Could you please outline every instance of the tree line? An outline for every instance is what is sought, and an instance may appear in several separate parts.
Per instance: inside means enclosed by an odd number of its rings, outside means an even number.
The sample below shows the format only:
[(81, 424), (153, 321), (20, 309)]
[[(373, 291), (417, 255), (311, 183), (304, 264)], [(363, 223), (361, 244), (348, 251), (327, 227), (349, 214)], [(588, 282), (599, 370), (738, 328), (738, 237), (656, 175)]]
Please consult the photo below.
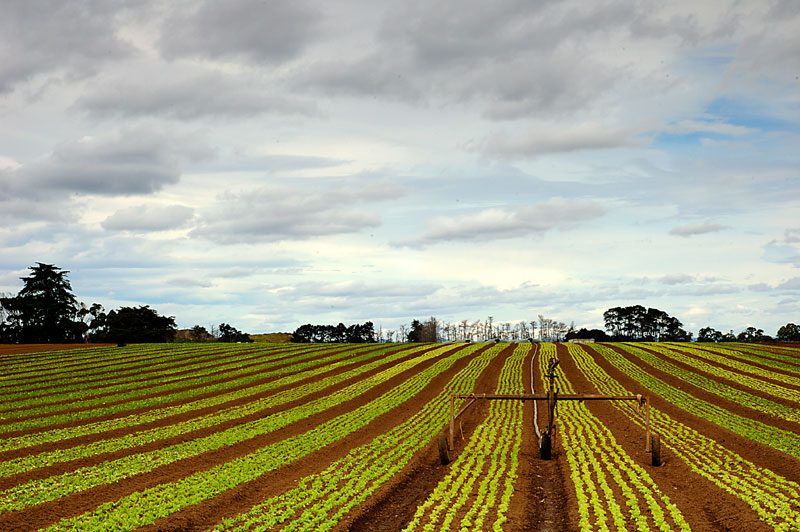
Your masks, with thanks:
[[(23, 287), (16, 296), (2, 294), (0, 298), (0, 343), (72, 343), (81, 342), (104, 343), (157, 343), (174, 341), (177, 333), (175, 317), (162, 315), (147, 305), (135, 307), (122, 307), (106, 312), (102, 305), (95, 303), (88, 306), (81, 302), (74, 296), (68, 276), (69, 272), (51, 264), (37, 263), (29, 268), (31, 274), (22, 278)], [(192, 331), (195, 341), (204, 341), (209, 337), (215, 341), (240, 342), (252, 341), (248, 335), (223, 322), (213, 336), (198, 325)]]
[[(79, 342), (116, 343), (142, 343), (175, 341), (177, 331), (174, 317), (160, 315), (147, 305), (136, 307), (124, 307), (107, 312), (97, 302), (88, 306), (76, 299), (67, 276), (69, 272), (54, 265), (39, 262), (29, 268), (31, 274), (22, 278), (23, 287), (16, 296), (0, 294), (0, 343), (68, 343)], [(396, 329), (375, 329), (372, 322), (349, 325), (302, 325), (291, 334), (294, 342), (330, 342), (353, 343), (376, 342), (446, 342), (499, 341), (516, 342), (534, 340), (553, 342), (575, 339), (593, 339), (597, 341), (691, 341), (692, 333), (686, 331), (679, 320), (658, 309), (634, 305), (609, 309), (603, 314), (605, 330), (580, 328), (538, 314), (537, 319), (512, 322), (496, 322), (491, 315), (485, 320), (449, 322), (432, 317), (423, 321), (415, 320)], [(721, 332), (709, 327), (701, 328), (696, 339), (700, 342), (766, 342), (774, 340), (800, 342), (800, 326), (789, 322), (778, 329), (775, 339), (752, 325), (738, 334)], [(250, 342), (250, 336), (223, 322), (209, 331), (198, 325), (189, 330), (187, 341)]]
[(363, 324), (353, 324), (346, 327), (342, 322), (335, 326), (331, 325), (318, 325), (306, 324), (299, 327), (293, 332), (291, 341), (299, 343), (371, 343), (376, 342), (373, 322), (368, 321)]

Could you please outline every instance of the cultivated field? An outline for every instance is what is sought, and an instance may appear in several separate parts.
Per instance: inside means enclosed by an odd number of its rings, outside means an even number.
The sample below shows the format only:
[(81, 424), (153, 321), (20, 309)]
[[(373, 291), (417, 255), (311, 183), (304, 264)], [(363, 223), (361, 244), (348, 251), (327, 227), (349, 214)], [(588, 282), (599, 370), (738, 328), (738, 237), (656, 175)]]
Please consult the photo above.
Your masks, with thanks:
[[(0, 530), (141, 531), (308, 531), (331, 530), (384, 531), (494, 530), (515, 531), (624, 530), (800, 530), (800, 348), (783, 346), (640, 343), (636, 344), (361, 344), (357, 345), (261, 344), (177, 344), (0, 353)], [(629, 402), (558, 402), (552, 461), (539, 460), (532, 401), (477, 401), (456, 422), (453, 461), (444, 467), (440, 462), (435, 436), (448, 424), (451, 394), (544, 392), (548, 360), (558, 356), (557, 381), (561, 393), (650, 396), (652, 430), (661, 437), (663, 466), (653, 467), (645, 450), (642, 416)], [(545, 424), (545, 409), (539, 406), (539, 427)]]

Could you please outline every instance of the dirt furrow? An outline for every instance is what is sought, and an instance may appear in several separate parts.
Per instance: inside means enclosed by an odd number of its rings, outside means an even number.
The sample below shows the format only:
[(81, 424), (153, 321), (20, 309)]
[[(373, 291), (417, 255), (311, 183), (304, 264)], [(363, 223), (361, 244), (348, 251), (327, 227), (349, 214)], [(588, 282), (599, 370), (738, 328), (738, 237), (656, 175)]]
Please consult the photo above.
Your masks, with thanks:
[[(169, 483), (253, 452), (265, 446), (305, 432), (314, 427), (370, 402), (447, 355), (446, 353), (424, 362), (378, 385), (360, 396), (306, 418), (274, 432), (197, 456), (184, 459), (126, 479), (94, 488), (50, 502), (0, 516), (0, 530), (28, 530), (41, 528), (63, 518), (77, 515), (93, 509), (105, 502), (112, 501), (155, 485)], [(373, 436), (378, 427), (390, 427), (394, 425), (399, 415), (396, 410), (383, 415), (372, 423), (341, 441), (314, 454), (316, 459), (308, 457), (227, 492), (211, 501), (188, 508), (175, 515), (175, 525), (168, 527), (159, 523), (158, 530), (187, 530), (186, 521), (209, 523), (216, 522), (217, 516), (225, 515), (244, 498), (269, 490), (276, 484), (299, 477), (308, 468), (312, 472), (329, 464), (331, 460), (342, 455), (355, 445), (359, 445)], [(405, 415), (411, 415), (409, 405), (405, 404), (398, 409)], [(248, 507), (260, 500), (258, 494), (256, 499), (250, 501)], [(262, 489), (253, 489), (253, 482)], [(437, 381), (442, 380), (444, 376), (438, 376)], [(437, 387), (444, 384), (437, 382)]]

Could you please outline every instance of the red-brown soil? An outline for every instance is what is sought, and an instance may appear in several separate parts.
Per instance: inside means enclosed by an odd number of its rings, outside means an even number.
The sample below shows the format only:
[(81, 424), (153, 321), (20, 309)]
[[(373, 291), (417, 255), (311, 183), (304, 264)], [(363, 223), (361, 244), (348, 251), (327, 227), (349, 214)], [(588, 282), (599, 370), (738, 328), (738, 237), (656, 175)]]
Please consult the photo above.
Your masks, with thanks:
[[(57, 401), (37, 403), (26, 408), (36, 408), (55, 405), (67, 405), (73, 402), (90, 400), (143, 390), (159, 386), (165, 386), (197, 378), (199, 372), (230, 364), (232, 360), (237, 362), (235, 368), (230, 367), (202, 374), (202, 378), (208, 378), (229, 374), (232, 370), (239, 371), (258, 366), (263, 366), (256, 371), (237, 374), (234, 378), (241, 378), (279, 369), (296, 363), (294, 358), (302, 354), (308, 354), (310, 350), (300, 350), (277, 357), (270, 350), (244, 357), (240, 355), (249, 351), (242, 351), (237, 354), (230, 354), (207, 360), (201, 365), (194, 360), (144, 371), (121, 373), (114, 377), (114, 382), (84, 386), (79, 385), (98, 382), (97, 380), (77, 381), (70, 382), (68, 391), (63, 389), (63, 385), (59, 385), (62, 389), (48, 393), (26, 396), (25, 400), (29, 400), (67, 392), (77, 386), (82, 390), (101, 390), (108, 387), (128, 385), (127, 388), (93, 394), (82, 395), (68, 401)], [(317, 356), (303, 359), (305, 361), (314, 361), (342, 351), (340, 350), (321, 351)], [(136, 381), (155, 381), (137, 386)], [(1, 413), (18, 409), (10, 408), (6, 410), (0, 410)], [(366, 350), (359, 353), (367, 353), (375, 350)], [(151, 364), (143, 368), (153, 368)], [(48, 389), (44, 387), (36, 390)]]
[[(177, 424), (197, 417), (209, 415), (221, 410), (250, 403), (277, 393), (349, 371), (372, 361), (354, 362), (338, 368), (310, 373), (308, 377), (287, 385), (277, 387), (267, 391), (232, 400), (213, 406), (193, 410), (149, 422), (129, 426), (117, 429), (10, 451), (0, 452), (0, 460), (7, 460), (22, 456), (72, 447), (106, 439), (114, 438), (155, 428)], [(332, 393), (357, 381), (384, 370), (391, 364), (396, 364), (419, 354), (419, 353), (407, 355), (325, 389), (319, 393)], [(76, 461), (54, 466), (53, 472), (64, 472), (112, 458), (112, 454), (98, 455), (91, 460)], [(300, 373), (299, 370), (263, 379), (247, 385), (249, 387)], [(42, 469), (29, 473), (27, 478), (41, 478), (46, 471)], [(246, 388), (241, 385), (216, 392), (215, 395)], [(130, 450), (113, 453), (113, 458), (118, 458), (134, 452)], [(211, 430), (194, 432), (192, 438), (209, 434)], [(163, 441), (153, 443), (153, 449), (165, 446)], [(186, 441), (190, 436), (184, 435), (175, 438), (176, 441)], [(389, 351), (393, 353), (407, 350), (407, 347)], [(140, 452), (144, 447), (138, 447), (135, 452)], [(295, 405), (303, 400), (288, 404)], [(187, 399), (183, 404), (195, 399)], [(279, 409), (286, 409), (286, 404)], [(141, 409), (143, 413), (148, 409)], [(0, 478), (0, 485), (4, 482)]]
[[(105, 485), (31, 508), (0, 515), (0, 531), (31, 531), (92, 509), (102, 504), (161, 483), (171, 482), (241, 456), (307, 430), (365, 404), (449, 354), (452, 350), (382, 383), (361, 396), (270, 433), (234, 445), (175, 462), (109, 485)], [(406, 420), (433, 398), (477, 353), (461, 359), (435, 379), (416, 396), (343, 439), (305, 457), (197, 505), (189, 507), (136, 532), (202, 531), (225, 518), (244, 512), (268, 498), (292, 489), (298, 479), (320, 472), (347, 453)], [(676, 504), (695, 532), (771, 530), (745, 503), (693, 472), (684, 462), (664, 449), (662, 467), (649, 466), (649, 455), (644, 452), (644, 432), (608, 402), (594, 401), (585, 404), (612, 432), (619, 445), (645, 468), (662, 491)], [(533, 402), (524, 402), (520, 467), (504, 531), (509, 532), (556, 532), (578, 530), (577, 500), (569, 476), (561, 435), (555, 438), (552, 461), (539, 460), (537, 439), (533, 429)], [(352, 512), (338, 525), (337, 530), (393, 532), (401, 529), (445, 475), (448, 467), (440, 465), (434, 441), (429, 444), (397, 475)], [(584, 346), (599, 365), (633, 393), (649, 394), (653, 406), (759, 466), (765, 467), (795, 482), (800, 482), (800, 461), (731, 432), (686, 411), (653, 394), (610, 364), (589, 346)], [(352, 369), (366, 361), (327, 371), (312, 372), (301, 381), (254, 396), (148, 423), (95, 435), (0, 454), (0, 460), (87, 443), (180, 422), (257, 399)], [(652, 367), (632, 355), (616, 348), (624, 357), (667, 383), (738, 414), (796, 432), (799, 425), (788, 422), (777, 423), (774, 418), (721, 398)], [(9, 479), (0, 479), (0, 490), (19, 483), (134, 454), (131, 449), (35, 470)], [(137, 448), (135, 452), (154, 451), (303, 404), (303, 399), (261, 411), (251, 416)], [(456, 456), (488, 411), (488, 401), (477, 401), (460, 419), (464, 437), (456, 441)], [(557, 351), (566, 375), (578, 393), (599, 393), (584, 377), (562, 344)], [(502, 365), (513, 346), (499, 354), (477, 381), (475, 392), (494, 392)], [(320, 394), (329, 394), (388, 367), (388, 362), (378, 368), (323, 390)], [(151, 410), (145, 408), (59, 425), (69, 426)], [(154, 409), (179, 404), (241, 388), (237, 387), (158, 405)], [(531, 351), (523, 366), (525, 390), (529, 392)], [(539, 393), (545, 388), (536, 370), (534, 386)], [(546, 414), (539, 405), (539, 426), (544, 426)], [(184, 378), (183, 372), (167, 377), (177, 382)], [(735, 388), (735, 383), (708, 376)], [(276, 363), (276, 368), (292, 362), (286, 360)], [(673, 364), (695, 370), (670, 359)], [(326, 351), (316, 359), (334, 352)], [(400, 360), (419, 355), (408, 354)], [(285, 357), (299, 354), (294, 350)]]
[[(477, 354), (474, 353), (455, 362), (448, 370), (434, 378), (424, 390), (395, 409), (379, 417), (366, 426), (352, 433), (345, 438), (318, 451), (227, 492), (221, 496), (184, 510), (151, 526), (141, 528), (137, 532), (179, 532), (193, 529), (196, 525), (207, 526), (246, 511), (259, 502), (293, 488), (299, 479), (322, 471), (334, 461), (343, 457), (352, 449), (370, 442), (377, 435), (388, 431), (409, 418), (435, 397), (448, 381)], [(364, 396), (352, 401), (352, 406), (342, 405), (341, 412), (351, 410), (376, 398), (383, 390), (370, 393), (368, 399)], [(449, 355), (462, 347), (456, 347), (410, 371), (408, 375), (417, 373)], [(319, 423), (307, 423), (301, 432)]]
[[(0, 515), (0, 530), (17, 531), (37, 530), (63, 518), (80, 514), (101, 504), (156, 485), (175, 481), (197, 472), (207, 470), (218, 464), (249, 454), (262, 447), (307, 431), (311, 428), (368, 403), (406, 379), (428, 367), (447, 354), (443, 354), (424, 362), (382, 383), (356, 398), (299, 421), (279, 430), (226, 447), (181, 460), (129, 478), (83, 491), (79, 493), (33, 507)], [(251, 490), (252, 482), (231, 490), (205, 504), (196, 505), (176, 514), (174, 518), (177, 525), (163, 530), (185, 530), (186, 512), (190, 516), (197, 512), (205, 515), (208, 511), (207, 506), (214, 508), (212, 514), (227, 516), (234, 502), (247, 497), (260, 496), (277, 484), (285, 485), (289, 474), (283, 469), (264, 475), (269, 478), (261, 489)], [(365, 442), (372, 438), (376, 432), (375, 427), (391, 427), (396, 423), (398, 412), (389, 412), (369, 425), (330, 447), (333, 454), (340, 457), (353, 446), (352, 442)], [(323, 460), (318, 457), (307, 457), (288, 468), (292, 476), (303, 469), (303, 463), (308, 468), (318, 468)], [(442, 387), (452, 373), (448, 372), (437, 377), (437, 386)], [(409, 414), (408, 405), (402, 405), (403, 414)], [(417, 408), (426, 402), (429, 398), (422, 401)], [(327, 456), (325, 447), (321, 452)], [(462, 359), (461, 366), (467, 362)], [(285, 407), (296, 406), (291, 403)], [(73, 463), (67, 469), (72, 470)]]
[[(429, 495), (448, 472), (448, 467), (441, 464), (435, 440), (431, 442), (415, 455), (402, 472), (384, 485), (361, 506), (343, 521), (337, 529), (358, 532), (393, 532), (402, 529), (413, 517), (418, 505), (426, 500)], [(452, 461), (464, 447), (477, 426), (485, 419), (488, 411), (487, 401), (476, 401), (459, 419), (459, 428), (453, 442), (455, 450), (449, 453)], [(495, 391), (500, 371), (506, 357), (513, 353), (513, 347), (508, 347), (498, 354), (478, 378), (473, 391), (477, 393), (491, 393)]]
[[(771, 530), (744, 502), (722, 490), (711, 482), (696, 474), (680, 459), (670, 455), (663, 447), (663, 464), (659, 467), (650, 466), (650, 456), (645, 451), (645, 435), (643, 431), (613, 406), (610, 401), (586, 401), (587, 408), (613, 433), (616, 440), (630, 456), (643, 466), (662, 491), (677, 505), (693, 531), (703, 532), (736, 530), (761, 531)], [(576, 366), (563, 345), (559, 345), (558, 349), (561, 366), (577, 393), (599, 393), (597, 389), (587, 380)], [(627, 375), (613, 369), (603, 358), (586, 345), (585, 350), (593, 354), (596, 360), (606, 372), (621, 383), (625, 388), (634, 393), (648, 393)], [(727, 439), (731, 433), (707, 422), (706, 427), (701, 432), (715, 439)], [(692, 426), (693, 417), (674, 407), (667, 414), (683, 423)], [(651, 404), (657, 408), (662, 409), (660, 398), (651, 396)], [(731, 516), (736, 516), (736, 520), (731, 521)]]
[(0, 344), (0, 355), (18, 354), (25, 353), (32, 353), (48, 351), (75, 349), (94, 347), (108, 347), (115, 344), (89, 344), (81, 343), (79, 344)]

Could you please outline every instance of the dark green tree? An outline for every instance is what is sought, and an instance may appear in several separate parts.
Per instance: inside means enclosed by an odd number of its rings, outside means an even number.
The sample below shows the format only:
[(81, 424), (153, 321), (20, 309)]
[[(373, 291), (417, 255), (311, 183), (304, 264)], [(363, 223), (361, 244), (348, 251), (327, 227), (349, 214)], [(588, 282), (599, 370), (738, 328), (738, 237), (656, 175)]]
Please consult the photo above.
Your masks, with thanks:
[(770, 341), (773, 339), (767, 335), (765, 335), (763, 330), (752, 326), (748, 326), (745, 330), (741, 332), (735, 337), (738, 342), (765, 342)]
[(98, 332), (92, 336), (92, 342), (111, 342), (120, 344), (131, 343), (160, 343), (172, 341), (177, 333), (174, 317), (160, 316), (157, 311), (146, 305), (138, 307), (122, 307), (117, 310), (113, 310), (107, 314), (100, 314), (91, 324)]
[(800, 326), (793, 323), (789, 323), (779, 328), (777, 332), (777, 340), (783, 341), (794, 342), (800, 342)]
[(228, 324), (222, 323), (219, 327), (219, 336), (218, 340), (222, 342), (243, 342), (248, 343), (253, 342), (249, 335), (240, 331)]
[(722, 341), (723, 337), (723, 333), (714, 329), (710, 327), (706, 327), (700, 329), (698, 333), (697, 342), (718, 342)]
[(0, 298), (0, 302), (6, 315), (5, 321), (0, 328), (0, 340), (15, 343), (60, 343), (81, 341), (89, 327), (82, 319), (90, 311), (73, 296), (71, 284), (67, 278), (68, 271), (60, 269), (54, 265), (37, 262), (36, 266), (30, 267), (31, 275), (21, 278), (24, 286), (17, 296)]

